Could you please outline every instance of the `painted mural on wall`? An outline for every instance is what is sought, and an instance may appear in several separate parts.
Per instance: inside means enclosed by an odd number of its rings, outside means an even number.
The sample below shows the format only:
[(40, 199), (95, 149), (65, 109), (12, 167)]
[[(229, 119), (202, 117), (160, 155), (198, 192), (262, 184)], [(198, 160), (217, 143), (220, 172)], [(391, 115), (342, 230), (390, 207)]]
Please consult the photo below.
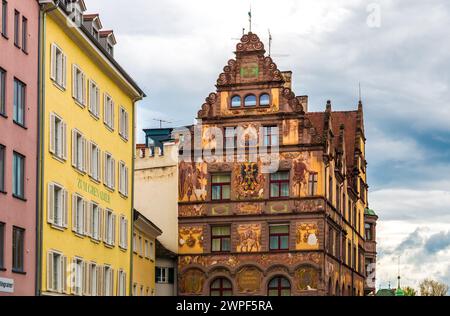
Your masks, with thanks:
[(286, 145), (294, 145), (299, 143), (299, 136), (298, 131), (299, 127), (298, 120), (284, 120), (282, 129), (283, 128), (282, 132), (283, 138), (283, 144)]
[(259, 203), (239, 203), (237, 204), (236, 205), (236, 214), (243, 215), (252, 215), (261, 214), (263, 209), (263, 204)]
[(255, 293), (260, 291), (263, 275), (261, 271), (255, 267), (251, 267), (247, 266), (239, 270), (237, 274), (237, 280), (238, 290), (240, 293), (244, 293), (248, 294)]
[(310, 267), (303, 267), (298, 269), (295, 273), (296, 286), (299, 291), (313, 290), (317, 290), (318, 289), (319, 277), (319, 273), (317, 269)]
[(236, 189), (236, 194), (238, 199), (247, 198), (262, 198), (264, 194), (264, 185), (265, 181), (264, 177), (261, 172), (260, 163), (250, 162), (235, 165), (234, 180), (234, 186)]
[(181, 273), (180, 282), (180, 292), (186, 294), (200, 294), (202, 293), (205, 280), (205, 275), (201, 270), (197, 269), (189, 269), (189, 270), (182, 274)]
[(192, 227), (180, 227), (179, 232), (179, 253), (203, 253), (203, 238), (204, 240), (203, 231), (203, 226), (194, 226)]
[(239, 225), (237, 228), (239, 239), (236, 249), (237, 252), (259, 252), (261, 249), (261, 224), (245, 224), (243, 225)]
[(297, 223), (296, 228), (296, 250), (315, 250), (319, 249), (319, 238), (318, 233), (319, 231), (317, 223)]
[(282, 153), (281, 155), (282, 159), (292, 160), (292, 192), (294, 196), (299, 197), (304, 197), (309, 195), (308, 189), (309, 177), (310, 173), (318, 173), (319, 168), (319, 164), (317, 160), (314, 156), (314, 152), (303, 152), (301, 153)]
[(193, 163), (181, 161), (179, 165), (179, 201), (184, 202), (199, 201), (205, 201), (207, 196), (207, 163), (204, 162), (200, 163)]
[(179, 207), (179, 216), (184, 217), (195, 217), (202, 216), (206, 215), (205, 205), (204, 204), (201, 204), (197, 205), (184, 205)]

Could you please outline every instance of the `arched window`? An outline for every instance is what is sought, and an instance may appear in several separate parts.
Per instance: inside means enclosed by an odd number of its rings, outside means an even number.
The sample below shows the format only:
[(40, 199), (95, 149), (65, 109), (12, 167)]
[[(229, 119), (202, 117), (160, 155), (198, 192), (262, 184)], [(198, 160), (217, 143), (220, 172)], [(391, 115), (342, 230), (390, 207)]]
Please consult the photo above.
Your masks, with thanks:
[(269, 94), (264, 94), (260, 95), (259, 105), (262, 106), (269, 106), (270, 104), (270, 98)]
[(289, 280), (283, 277), (273, 277), (275, 278), (271, 279), (268, 285), (268, 296), (290, 296), (291, 294), (291, 286)]
[(210, 295), (213, 296), (232, 296), (232, 285), (230, 281), (228, 279), (224, 278), (217, 278), (211, 283), (210, 288)]
[(336, 296), (340, 296), (341, 295), (340, 290), (340, 288), (338, 283), (336, 280), (335, 294)]
[(232, 108), (241, 107), (241, 97), (239, 96), (233, 96), (231, 100), (231, 106)]
[(252, 107), (256, 106), (257, 102), (256, 96), (254, 95), (247, 95), (245, 98), (244, 102), (244, 106), (247, 107)]

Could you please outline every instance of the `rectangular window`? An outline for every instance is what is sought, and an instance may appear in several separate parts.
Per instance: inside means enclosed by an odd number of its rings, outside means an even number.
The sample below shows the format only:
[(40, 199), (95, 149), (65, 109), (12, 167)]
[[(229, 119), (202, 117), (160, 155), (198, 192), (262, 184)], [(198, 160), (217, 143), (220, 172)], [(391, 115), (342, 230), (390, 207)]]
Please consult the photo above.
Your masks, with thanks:
[(89, 106), (88, 106), (90, 113), (91, 113), (97, 118), (99, 118), (100, 95), (99, 87), (97, 85), (94, 81), (90, 80), (89, 81)]
[(22, 49), (26, 54), (28, 47), (28, 21), (26, 17), (22, 17)]
[(150, 241), (146, 240), (144, 242), (144, 256), (145, 258), (149, 258), (149, 242)]
[(211, 194), (213, 202), (214, 201), (219, 201), (228, 200), (230, 199), (231, 187), (231, 175), (229, 174), (215, 174), (217, 175), (212, 175)]
[(142, 238), (139, 234), (138, 239), (138, 253), (141, 257), (143, 253), (143, 251)]
[(87, 218), (86, 202), (84, 200), (81, 196), (77, 194), (73, 194), (72, 197), (72, 230), (76, 233), (80, 235), (85, 235), (87, 230), (85, 228), (88, 223), (85, 222)]
[(128, 112), (122, 107), (120, 107), (119, 116), (119, 133), (124, 139), (128, 140), (129, 134), (129, 127)]
[(212, 241), (211, 250), (213, 252), (230, 252), (231, 250), (231, 227), (229, 226), (215, 226), (210, 230), (212, 231), (211, 236), (211, 243)]
[(6, 115), (6, 71), (1, 68), (0, 69), (0, 115)]
[(84, 264), (83, 260), (76, 258), (72, 260), (72, 292), (76, 295), (82, 295), (83, 293), (83, 274)]
[(104, 266), (104, 280), (103, 284), (104, 290), (104, 296), (112, 296), (113, 294), (113, 285), (114, 275), (113, 270), (112, 268), (108, 266)]
[(308, 195), (313, 196), (314, 196), (317, 194), (318, 178), (318, 174), (316, 173), (311, 173), (309, 174), (308, 189)]
[(91, 226), (90, 233), (92, 238), (97, 241), (101, 239), (101, 230), (102, 214), (102, 210), (98, 205), (98, 204), (94, 202), (89, 202), (90, 214), (91, 223), (90, 221)]
[(101, 171), (100, 173), (101, 167), (101, 152), (99, 148), (96, 144), (92, 142), (87, 142), (88, 146), (87, 150), (88, 154), (88, 172), (90, 177), (96, 181), (100, 181), (101, 177), (100, 178)]
[(98, 288), (97, 271), (98, 269), (96, 264), (94, 263), (90, 263), (89, 266), (89, 292), (91, 295), (92, 296), (97, 296), (99, 295)]
[(361, 178), (360, 183), (360, 196), (363, 203), (365, 203), (366, 199), (366, 187), (364, 182)]
[(125, 296), (126, 294), (126, 285), (127, 287), (126, 278), (126, 274), (123, 270), (119, 270), (118, 275), (118, 296)]
[(18, 79), (14, 79), (14, 91), (13, 114), (13, 118), (14, 122), (20, 125), (24, 126), (25, 124), (25, 113), (26, 91), (26, 85)]
[(115, 159), (113, 159), (112, 155), (106, 152), (104, 154), (103, 170), (104, 169), (103, 175), (104, 173), (103, 179), (104, 183), (108, 188), (113, 189), (114, 189), (115, 185)]
[(115, 226), (116, 216), (112, 211), (107, 209), (105, 212), (105, 231), (104, 242), (109, 245), (113, 246), (115, 243)]
[(150, 241), (149, 256), (151, 260), (155, 260), (155, 246), (154, 241)]
[(121, 216), (120, 219), (120, 237), (119, 246), (124, 249), (127, 249), (128, 245), (128, 220), (123, 216)]
[(269, 238), (270, 250), (273, 251), (277, 251), (288, 250), (289, 248), (289, 225), (270, 225), (269, 228)]
[(13, 265), (12, 267), (13, 271), (18, 272), (24, 272), (24, 240), (25, 230), (21, 228), (15, 227), (13, 227), (12, 245), (13, 249), (12, 248), (13, 254)]
[(357, 256), (356, 252), (356, 248), (354, 245), (352, 253), (352, 265), (353, 269), (356, 269), (356, 260)]
[(6, 0), (2, 0), (2, 25), (1, 32), (4, 37), (7, 37), (7, 32), (8, 12), (8, 4)]
[(341, 199), (340, 201), (341, 193), (340, 187), (337, 183), (336, 186), (336, 208), (339, 213), (341, 210)]
[(112, 130), (114, 130), (114, 103), (111, 97), (105, 93), (104, 96), (104, 105), (103, 112), (104, 122), (106, 126)]
[(67, 259), (68, 258), (57, 252), (51, 251), (47, 253), (47, 290), (54, 292), (62, 293), (66, 292), (67, 288), (66, 275), (67, 277)]
[(65, 89), (66, 87), (66, 56), (60, 48), (56, 44), (52, 44), (51, 49), (51, 78), (60, 88)]
[(137, 254), (137, 236), (135, 232), (133, 235), (133, 252)]
[(168, 284), (170, 283), (170, 279), (169, 277), (171, 273), (171, 270), (173, 275), (173, 268), (163, 267), (156, 267), (156, 283)]
[(6, 151), (5, 146), (4, 146), (0, 144), (0, 192), (5, 192), (5, 153)]
[(67, 219), (68, 209), (67, 205), (68, 195), (67, 191), (61, 186), (51, 182), (48, 186), (48, 217), (47, 219), (49, 224), (59, 228), (67, 228)]
[(278, 198), (289, 197), (289, 172), (278, 172), (276, 173), (272, 173), (270, 176), (270, 198)]
[(119, 165), (119, 191), (122, 195), (127, 196), (128, 196), (128, 182), (129, 184), (128, 175), (128, 167), (126, 167), (124, 162), (120, 160)]
[(72, 133), (72, 166), (76, 168), (78, 170), (82, 172), (86, 172), (86, 144), (86, 140), (82, 134), (77, 130), (73, 128)]
[(368, 223), (366, 223), (365, 226), (365, 236), (367, 241), (371, 241), (372, 239), (372, 225)]
[(67, 147), (66, 140), (67, 126), (65, 122), (58, 116), (54, 113), (50, 113), (50, 152), (56, 157), (65, 160), (67, 157)]
[(19, 13), (16, 9), (14, 12), (14, 44), (18, 47), (20, 47), (20, 11)]
[(278, 146), (279, 142), (279, 130), (278, 126), (267, 126), (263, 127), (263, 145), (266, 146)]
[(235, 148), (237, 145), (237, 138), (236, 131), (235, 127), (226, 127), (225, 130), (225, 144), (226, 148)]
[(330, 203), (333, 203), (333, 179), (330, 175), (329, 180), (329, 186), (328, 190), (329, 188), (328, 196)]
[(83, 108), (86, 104), (86, 80), (85, 75), (81, 69), (77, 66), (73, 64), (72, 71), (72, 94), (73, 98), (77, 101), (77, 103), (83, 106)]
[(350, 267), (352, 263), (351, 262), (351, 257), (352, 259), (351, 254), (352, 252), (351, 243), (352, 242), (348, 241), (347, 248), (347, 263)]
[(5, 224), (1, 222), (0, 223), (0, 269), (3, 269), (4, 267), (4, 253), (5, 231)]
[(25, 198), (24, 186), (25, 174), (25, 157), (22, 155), (18, 153), (14, 152), (13, 157), (13, 195), (16, 197), (23, 199)]

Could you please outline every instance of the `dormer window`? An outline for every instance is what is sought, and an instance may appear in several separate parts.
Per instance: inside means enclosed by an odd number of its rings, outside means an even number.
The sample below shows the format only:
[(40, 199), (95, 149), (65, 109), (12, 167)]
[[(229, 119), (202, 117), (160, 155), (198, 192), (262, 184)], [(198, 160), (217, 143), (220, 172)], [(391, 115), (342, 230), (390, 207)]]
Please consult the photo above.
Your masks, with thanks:
[(251, 94), (252, 95), (248, 95), (245, 97), (244, 104), (245, 107), (255, 107), (257, 104), (257, 99), (255, 95)]
[(270, 98), (269, 94), (263, 94), (260, 96), (259, 105), (262, 106), (270, 106)]
[(92, 34), (96, 40), (99, 40), (99, 32), (95, 26), (93, 24), (92, 30)]
[(232, 108), (236, 108), (241, 107), (241, 97), (239, 96), (234, 96), (231, 100), (231, 106)]
[(109, 43), (107, 43), (106, 50), (107, 48), (107, 52), (111, 55), (113, 55), (113, 45)]

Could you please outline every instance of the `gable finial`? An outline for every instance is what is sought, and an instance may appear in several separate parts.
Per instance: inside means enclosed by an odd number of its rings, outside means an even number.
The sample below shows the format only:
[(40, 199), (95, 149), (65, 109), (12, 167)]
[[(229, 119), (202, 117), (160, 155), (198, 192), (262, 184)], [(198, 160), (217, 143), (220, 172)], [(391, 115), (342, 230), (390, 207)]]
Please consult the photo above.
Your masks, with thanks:
[(250, 9), (248, 13), (249, 17), (249, 31), (251, 34), (252, 30), (252, 12), (251, 3), (250, 5)]
[(269, 37), (269, 46), (268, 50), (269, 49), (268, 55), (270, 58), (271, 54), (271, 50), (272, 40), (272, 36), (270, 30), (271, 29), (268, 29)]

